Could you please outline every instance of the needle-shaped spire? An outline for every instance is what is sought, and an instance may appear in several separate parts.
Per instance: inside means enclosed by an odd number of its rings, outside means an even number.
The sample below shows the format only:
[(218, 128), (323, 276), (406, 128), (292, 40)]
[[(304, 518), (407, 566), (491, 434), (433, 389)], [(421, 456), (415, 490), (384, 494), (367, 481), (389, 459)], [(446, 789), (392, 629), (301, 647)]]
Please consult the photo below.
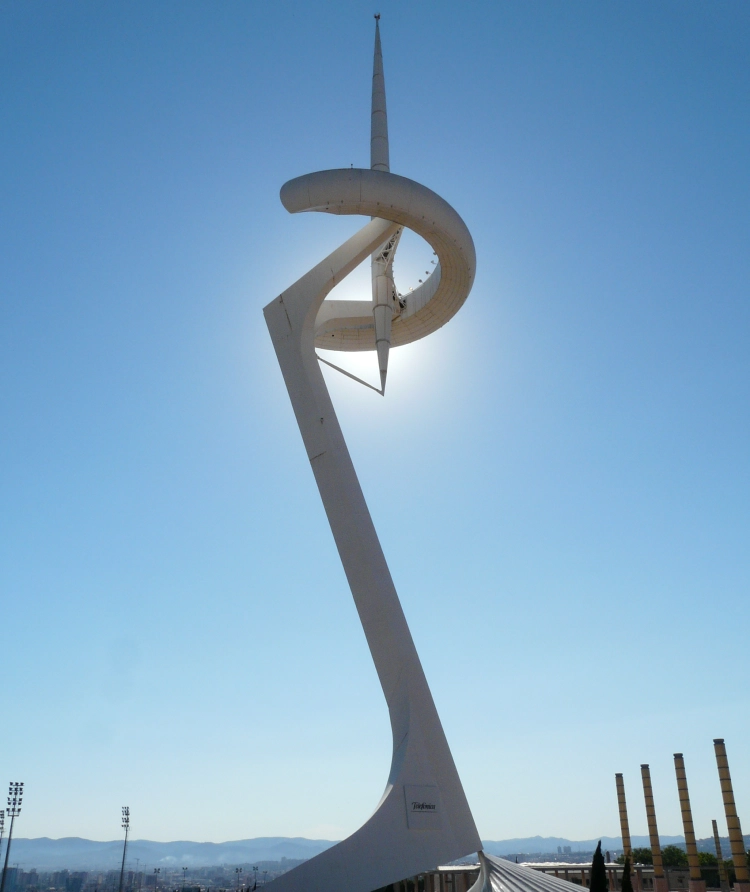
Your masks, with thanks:
[(389, 171), (389, 153), (386, 98), (379, 24), (380, 15), (376, 14), (376, 24), (372, 88), (371, 139), (371, 169)]
[[(375, 324), (376, 346), (380, 375), (381, 393), (384, 394), (387, 374), (395, 291), (392, 274), (393, 257), (400, 233), (398, 233), (373, 255), (371, 266), (372, 278), (373, 312)], [(383, 62), (379, 26), (380, 14), (375, 14), (376, 28), (373, 67), (371, 129), (371, 169), (390, 172), (386, 100)]]

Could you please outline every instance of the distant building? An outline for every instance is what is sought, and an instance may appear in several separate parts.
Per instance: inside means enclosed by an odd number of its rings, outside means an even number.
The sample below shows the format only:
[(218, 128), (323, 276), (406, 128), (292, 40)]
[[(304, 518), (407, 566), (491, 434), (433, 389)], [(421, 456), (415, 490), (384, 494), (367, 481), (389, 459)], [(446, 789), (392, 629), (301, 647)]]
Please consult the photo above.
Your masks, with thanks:
[(84, 880), (82, 876), (78, 875), (74, 875), (66, 878), (65, 887), (66, 892), (81, 892)]
[[(478, 864), (465, 864), (444, 866), (411, 879), (386, 888), (383, 892), (392, 888), (394, 892), (416, 892), (419, 888), (427, 892), (468, 892), (480, 873)], [(587, 889), (590, 883), (590, 864), (553, 862), (544, 863), (525, 863), (527, 867)], [(633, 880), (634, 892), (653, 892), (653, 866), (635, 866)], [(687, 868), (667, 869), (670, 892), (688, 892), (689, 872)], [(609, 862), (606, 866), (610, 892), (621, 892), (623, 865)], [(413, 883), (416, 878), (419, 882)]]
[(66, 883), (70, 876), (70, 872), (67, 870), (52, 872), (51, 879), (52, 886), (56, 889), (66, 889)]

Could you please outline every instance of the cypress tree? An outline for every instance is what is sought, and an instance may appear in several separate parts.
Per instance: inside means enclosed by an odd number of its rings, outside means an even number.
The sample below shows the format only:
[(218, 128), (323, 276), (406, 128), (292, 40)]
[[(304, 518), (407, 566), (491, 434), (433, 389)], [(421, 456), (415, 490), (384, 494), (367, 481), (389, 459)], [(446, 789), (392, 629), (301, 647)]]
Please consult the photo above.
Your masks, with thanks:
[(608, 892), (608, 882), (604, 859), (601, 849), (601, 841), (599, 841), (593, 857), (590, 873), (590, 883), (589, 888), (590, 892)]
[(633, 892), (633, 888), (631, 876), (631, 871), (630, 854), (625, 859), (623, 870), (623, 874), (621, 886), (621, 892)]

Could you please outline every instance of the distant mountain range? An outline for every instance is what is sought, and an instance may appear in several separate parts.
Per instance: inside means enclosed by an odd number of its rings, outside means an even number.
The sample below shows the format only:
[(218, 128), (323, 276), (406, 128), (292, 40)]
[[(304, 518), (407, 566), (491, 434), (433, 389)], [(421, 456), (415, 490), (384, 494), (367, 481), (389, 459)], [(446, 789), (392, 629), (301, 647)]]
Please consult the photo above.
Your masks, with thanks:
[[(129, 868), (176, 867), (201, 867), (251, 864), (261, 862), (307, 859), (332, 846), (335, 841), (279, 837), (263, 837), (220, 843), (201, 843), (188, 841), (158, 842), (146, 840), (131, 840), (128, 845), (127, 862)], [(74, 837), (60, 839), (40, 838), (33, 839), (13, 838), (10, 864), (18, 864), (23, 870), (104, 870), (118, 868), (122, 854), (122, 840), (108, 841), (95, 841)], [(483, 842), (484, 849), (491, 854), (501, 855), (557, 853), (557, 847), (570, 846), (572, 852), (593, 852), (599, 839), (575, 841), (564, 838), (534, 836), (536, 837)], [(621, 839), (617, 837), (601, 837), (602, 848), (612, 850), (621, 850)], [(685, 844), (682, 836), (661, 836), (661, 844)], [(632, 846), (649, 846), (648, 837), (633, 836)]]
[[(183, 841), (159, 842), (144, 840), (132, 840), (128, 842), (127, 863), (129, 869), (135, 869), (138, 861), (141, 869), (157, 866), (176, 868), (251, 864), (256, 862), (307, 859), (334, 845), (334, 841), (299, 838), (268, 837), (217, 843)], [(118, 868), (122, 857), (123, 840), (96, 841), (75, 837), (52, 839), (44, 837), (32, 839), (13, 838), (10, 864), (17, 864), (24, 870), (35, 869), (45, 871), (62, 869), (77, 870), (102, 870)]]
[[(294, 862), (307, 859), (334, 845), (336, 841), (280, 837), (262, 837), (221, 843), (201, 843), (188, 841), (158, 842), (146, 840), (131, 840), (128, 845), (127, 860), (128, 869), (152, 870), (156, 865), (167, 868), (248, 865), (288, 860)], [(46, 837), (33, 839), (13, 838), (10, 863), (27, 871), (33, 868), (42, 871), (67, 870), (101, 870), (120, 869), (123, 840), (94, 841), (76, 837), (52, 839)], [(621, 851), (621, 837), (605, 837), (575, 841), (566, 838), (534, 836), (504, 840), (486, 840), (482, 842), (485, 852), (498, 856), (557, 854), (557, 849), (569, 846), (572, 854), (592, 854), (600, 838), (604, 850)], [(684, 845), (684, 836), (661, 836), (661, 845)], [(697, 840), (699, 850), (714, 852), (713, 838)], [(633, 836), (631, 840), (633, 847), (650, 847), (649, 837)], [(729, 841), (723, 837), (722, 842), (725, 856), (729, 858)], [(750, 844), (750, 836), (745, 836), (746, 846)]]

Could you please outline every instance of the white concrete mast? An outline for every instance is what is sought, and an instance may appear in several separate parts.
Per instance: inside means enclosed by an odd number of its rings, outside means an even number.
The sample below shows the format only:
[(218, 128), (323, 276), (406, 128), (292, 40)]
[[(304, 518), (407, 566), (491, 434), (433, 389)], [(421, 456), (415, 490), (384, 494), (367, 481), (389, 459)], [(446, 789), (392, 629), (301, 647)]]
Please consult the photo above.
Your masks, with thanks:
[[(376, 345), (380, 374), (381, 391), (384, 395), (387, 373), (393, 314), (398, 305), (395, 285), (392, 271), (394, 254), (401, 234), (401, 229), (373, 254), (371, 265), (372, 289)], [(375, 14), (376, 25), (373, 70), (371, 120), (371, 170), (390, 172), (387, 114), (383, 63), (379, 27), (380, 14)]]
[[(482, 849), (482, 845), (443, 729), (323, 376), (316, 348), (352, 351), (378, 349), (382, 390), (385, 386), (389, 346), (414, 342), (443, 326), (465, 302), (474, 281), (476, 258), (472, 237), (459, 215), (438, 195), (415, 181), (389, 172), (386, 110), (379, 31), (376, 24), (372, 117), (372, 169), (338, 169), (314, 172), (285, 183), (279, 196), (290, 214), (309, 211), (370, 217), (371, 221), (264, 308), (266, 320), (298, 424), (388, 707), (392, 736), (391, 767), (381, 800), (366, 822), (350, 836), (274, 880), (265, 892), (371, 892)], [(439, 260), (434, 274), (401, 305), (392, 282), (393, 255), (402, 229), (409, 229), (429, 243)], [(372, 262), (373, 300), (326, 301), (333, 288), (369, 257)], [(483, 878), (490, 865), (483, 863)]]

